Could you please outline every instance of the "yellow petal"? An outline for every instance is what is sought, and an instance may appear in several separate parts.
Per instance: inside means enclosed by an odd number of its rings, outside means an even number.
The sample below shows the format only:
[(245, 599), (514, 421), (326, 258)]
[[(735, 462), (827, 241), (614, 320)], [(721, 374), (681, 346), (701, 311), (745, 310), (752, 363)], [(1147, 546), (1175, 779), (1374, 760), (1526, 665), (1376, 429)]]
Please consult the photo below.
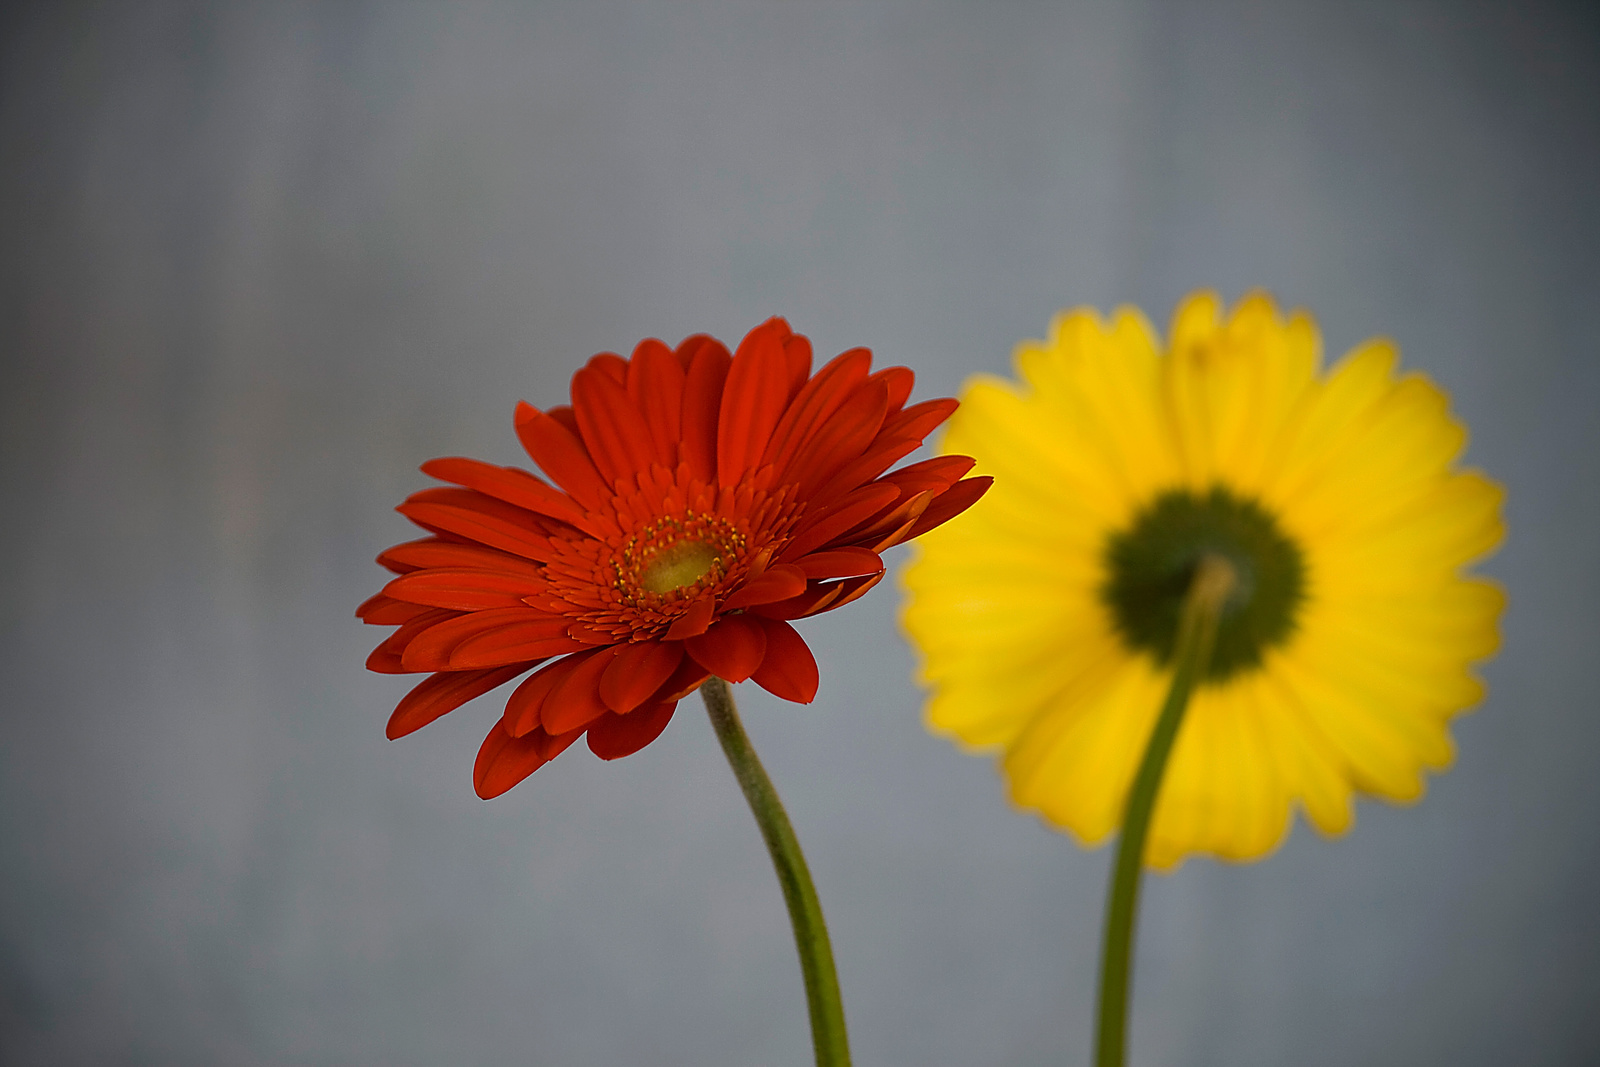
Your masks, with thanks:
[(1104, 839), (1117, 826), (1127, 789), (1162, 698), (1162, 679), (1143, 658), (1106, 659), (1101, 672), (1079, 690), (1050, 703), (1007, 748), (1003, 764), (1011, 785), (1012, 800), (1021, 807), (1034, 809), (1091, 845)]

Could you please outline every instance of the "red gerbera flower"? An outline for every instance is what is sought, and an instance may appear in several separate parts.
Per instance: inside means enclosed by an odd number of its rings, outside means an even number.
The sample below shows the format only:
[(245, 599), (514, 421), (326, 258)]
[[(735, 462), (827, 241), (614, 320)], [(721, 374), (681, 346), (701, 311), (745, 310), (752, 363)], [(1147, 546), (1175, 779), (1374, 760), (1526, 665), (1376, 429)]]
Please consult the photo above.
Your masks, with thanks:
[(395, 739), (538, 666), (513, 692), (478, 754), (475, 789), (486, 800), (509, 789), (587, 733), (589, 747), (604, 760), (632, 754), (659, 736), (681, 700), (713, 674), (734, 683), (748, 678), (785, 700), (810, 703), (819, 684), (815, 659), (789, 621), (839, 607), (864, 594), (884, 576), (880, 552), (949, 520), (984, 494), (989, 478), (963, 478), (973, 460), (946, 455), (884, 474), (952, 413), (958, 402), (945, 398), (905, 407), (914, 374), (902, 366), (871, 373), (868, 349), (850, 349), (811, 377), (811, 344), (777, 317), (750, 331), (734, 355), (709, 335), (690, 336), (673, 351), (656, 339), (641, 341), (630, 359), (602, 352), (572, 377), (572, 407), (516, 408), (516, 434), (554, 486), (525, 471), (464, 458), (430, 460), (421, 470), (454, 486), (418, 491), (397, 509), (433, 536), (391, 547), (377, 561), (399, 575), (357, 611), (365, 622), (400, 627), (369, 656), (368, 668), (385, 673), (431, 673), (397, 705), (386, 732)]

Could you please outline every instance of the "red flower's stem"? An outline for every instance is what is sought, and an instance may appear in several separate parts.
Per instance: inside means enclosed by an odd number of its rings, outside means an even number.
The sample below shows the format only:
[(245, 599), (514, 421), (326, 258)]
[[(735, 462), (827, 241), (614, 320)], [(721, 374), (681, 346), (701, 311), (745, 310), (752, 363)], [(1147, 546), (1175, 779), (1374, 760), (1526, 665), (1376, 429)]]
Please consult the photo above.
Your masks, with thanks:
[(1169, 693), (1157, 719), (1129, 791), (1108, 900), (1101, 974), (1095, 1067), (1121, 1067), (1125, 1059), (1128, 995), (1131, 972), (1133, 938), (1146, 840), (1164, 772), (1192, 692), (1208, 668), (1222, 610), (1238, 581), (1234, 566), (1219, 556), (1208, 554), (1200, 559), (1183, 604), (1174, 657), (1174, 674)]
[(820, 904), (797, 839), (780, 800), (745, 733), (727, 683), (713, 676), (700, 687), (714, 730), (757, 821), (772, 858), (792, 922), (805, 985), (817, 1067), (849, 1067), (850, 1061), (843, 1009), (833, 955)]

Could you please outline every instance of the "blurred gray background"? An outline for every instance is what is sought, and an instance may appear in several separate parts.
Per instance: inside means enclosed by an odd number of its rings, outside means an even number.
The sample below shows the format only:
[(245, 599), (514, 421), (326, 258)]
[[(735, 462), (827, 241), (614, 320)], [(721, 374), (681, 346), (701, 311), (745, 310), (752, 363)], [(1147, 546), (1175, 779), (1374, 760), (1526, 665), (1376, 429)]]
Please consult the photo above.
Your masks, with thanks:
[[(804, 1065), (811, 1055), (790, 935), (766, 853), (696, 703), (641, 755), (605, 765), (578, 748), (493, 804), (474, 798), (469, 768), (498, 705), (490, 697), (396, 744), (383, 741), (384, 718), (410, 682), (361, 669), (376, 637), (351, 612), (383, 579), (371, 556), (409, 531), (391, 506), (425, 482), (415, 465), (444, 453), (516, 462), (512, 402), (555, 404), (590, 353), (705, 330), (729, 340), (780, 312), (826, 356), (858, 343), (920, 372), (919, 395), (949, 394), (974, 370), (1000, 371), (1059, 306), (1138, 302), (1161, 323), (1186, 289), (1266, 286), (1321, 318), (1331, 354), (1380, 332), (1448, 388), (1474, 433), (1469, 459), (1509, 484), (1509, 542), (1487, 567), (1512, 593), (1488, 704), (1458, 724), (1459, 763), (1411, 810), (1362, 803), (1354, 833), (1331, 844), (1300, 826), (1279, 854), (1248, 868), (1198, 861), (1150, 884), (1138, 960), (1133, 1059), (1142, 1065), (1565, 1064), (1600, 1062), (1600, 717), (1597, 713), (1600, 403), (1600, 21), (1592, 6), (1530, 3), (11, 4), (0, 19), (0, 1062), (22, 1064)], [(825, 672), (819, 702), (798, 709), (741, 686), (746, 720), (805, 842), (832, 927), (859, 1064), (1011, 1066), (1087, 1063), (1106, 851), (1089, 853), (1008, 808), (992, 765), (925, 734), (890, 587), (806, 630)]]

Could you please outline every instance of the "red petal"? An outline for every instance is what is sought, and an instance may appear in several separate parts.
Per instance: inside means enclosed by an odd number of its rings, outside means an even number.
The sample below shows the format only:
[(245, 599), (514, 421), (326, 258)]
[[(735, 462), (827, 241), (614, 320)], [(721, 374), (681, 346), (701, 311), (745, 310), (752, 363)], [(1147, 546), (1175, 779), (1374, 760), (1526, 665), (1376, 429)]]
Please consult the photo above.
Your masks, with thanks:
[(751, 608), (751, 612), (768, 619), (798, 619), (841, 607), (860, 597), (882, 580), (886, 572), (881, 571), (875, 574), (819, 585), (814, 583), (801, 595), (786, 601)]
[(835, 539), (894, 503), (899, 497), (899, 490), (891, 485), (872, 483), (853, 491), (831, 507), (808, 517), (810, 523), (804, 522), (779, 554), (778, 559), (783, 562), (790, 562), (825, 546)]
[(371, 625), (399, 625), (411, 620), (429, 609), (425, 606), (399, 601), (380, 593), (366, 600), (357, 610), (356, 616), (364, 622)]
[(808, 579), (824, 579), (852, 577), (876, 573), (884, 569), (884, 564), (878, 554), (862, 547), (843, 547), (812, 553), (793, 562), (800, 569)]
[(773, 602), (790, 598), (802, 592), (806, 586), (806, 575), (797, 567), (783, 564), (770, 567), (754, 579), (747, 582), (725, 600), (723, 610), (735, 610), (760, 604)]
[(582, 661), (582, 657), (568, 656), (548, 664), (532, 674), (515, 689), (508, 699), (502, 717), (508, 733), (514, 737), (524, 736), (541, 725), (541, 711), (546, 698)]
[(800, 499), (806, 499), (847, 465), (867, 452), (883, 423), (888, 410), (888, 394), (884, 383), (870, 380), (857, 388), (836, 414), (818, 427), (781, 472), (780, 481), (798, 483)]
[[(417, 568), (397, 561), (389, 557), (389, 549), (378, 555), (375, 561), (381, 566), (397, 574), (402, 574)], [(423, 542), (434, 540), (430, 538)]]
[(786, 622), (774, 619), (758, 619), (766, 635), (766, 653), (760, 667), (750, 676), (758, 685), (780, 698), (799, 703), (809, 703), (814, 700), (819, 684), (819, 671), (813, 655), (800, 635)]
[(520, 576), (498, 574), (490, 571), (448, 568), (431, 568), (408, 573), (392, 580), (383, 591), (398, 600), (416, 604), (467, 611), (520, 605), (523, 597), (542, 590), (546, 584), (541, 580), (535, 584)]
[[(446, 660), (451, 649), (468, 638), (514, 623), (553, 618), (545, 612), (524, 606), (498, 608), (466, 613), (440, 609), (436, 617), (407, 637), (408, 658)], [(438, 667), (420, 668), (427, 670), (447, 669), (448, 663)], [(399, 639), (409, 626), (393, 635)]]
[(601, 759), (612, 760), (633, 754), (655, 740), (670, 722), (676, 707), (676, 701), (649, 705), (626, 715), (608, 712), (589, 726), (587, 736), (588, 744), (592, 752)]
[(850, 603), (864, 595), (883, 579), (885, 573), (881, 572), (877, 574), (860, 578), (847, 579), (839, 584), (841, 594), (823, 608), (813, 609), (812, 615), (824, 610), (834, 610)]
[(468, 489), (436, 488), (413, 493), (396, 510), (423, 527), (456, 535), (530, 559), (542, 561), (549, 558), (553, 549), (545, 534), (547, 529), (538, 517), (524, 510)]
[(787, 391), (785, 401), (786, 405), (793, 400), (809, 378), (812, 362), (812, 347), (807, 337), (792, 333), (782, 342), (787, 372)]
[[(869, 520), (854, 527), (837, 540), (868, 548), (879, 553), (902, 537), (910, 530), (913, 523), (923, 514), (935, 495), (932, 491), (924, 491), (899, 500), (891, 507)], [(894, 484), (883, 479), (879, 484)]]
[(592, 646), (603, 645), (608, 646), (617, 644), (619, 640), (625, 639), (626, 630), (623, 637), (619, 637), (611, 628), (603, 628), (587, 623), (580, 622), (571, 624), (568, 628), (568, 636), (586, 645)]
[(393, 674), (419, 673), (405, 668), (401, 659), (400, 653), (389, 647), (389, 642), (386, 640), (370, 652), (363, 666), (368, 670), (376, 673)]
[(960, 481), (933, 500), (902, 540), (910, 540), (938, 526), (959, 514), (971, 506), (986, 493), (994, 480), (989, 476), (978, 476)]
[(740, 682), (749, 677), (761, 664), (766, 648), (765, 630), (756, 619), (746, 615), (733, 615), (721, 619), (703, 634), (685, 641), (685, 648), (695, 660), (713, 673), (730, 682)]
[(883, 369), (873, 376), (874, 379), (882, 381), (888, 390), (890, 411), (897, 412), (903, 407), (913, 387), (915, 378), (914, 374), (908, 367), (894, 366)]
[(914, 405), (886, 419), (881, 434), (912, 437), (920, 441), (947, 419), (960, 405), (954, 398), (938, 398)]
[(660, 462), (670, 470), (677, 466), (684, 391), (686, 378), (683, 365), (666, 345), (656, 339), (646, 339), (636, 347), (629, 365), (627, 389), (634, 404), (642, 414)]
[[(565, 404), (546, 409), (545, 414), (554, 419), (568, 432), (575, 441), (581, 441), (581, 433), (573, 409)], [(518, 411), (520, 415), (520, 406)]]
[(536, 737), (543, 750), (544, 757), (547, 761), (554, 758), (571, 745), (582, 735), (583, 730), (576, 730), (563, 734), (551, 735), (541, 727), (533, 732), (532, 736)]
[(590, 528), (585, 511), (571, 498), (530, 473), (513, 467), (502, 467), (463, 457), (446, 457), (425, 462), (420, 470), (432, 477), (462, 485), (503, 501), (559, 520), (593, 535), (597, 532)]
[(599, 693), (602, 700), (610, 709), (618, 713), (631, 713), (673, 675), (683, 658), (684, 652), (681, 643), (646, 641), (623, 646), (608, 666), (599, 683)]
[[(492, 633), (512, 625), (531, 623), (543, 629), (553, 617), (537, 609), (521, 607), (517, 608), (498, 608), (464, 614), (440, 612), (445, 617), (432, 623), (411, 638), (404, 650), (403, 657), (407, 669), (423, 671), (498, 666), (512, 661), (506, 660), (489, 663), (452, 663), (450, 657), (457, 648), (469, 640)], [(524, 661), (543, 658), (556, 652), (546, 652), (523, 657)]]
[(719, 410), (717, 444), (717, 480), (722, 487), (734, 487), (758, 464), (782, 414), (789, 395), (783, 343), (792, 333), (782, 318), (773, 318), (752, 330), (740, 344), (727, 375)]
[(482, 745), (474, 766), (474, 784), (477, 795), (486, 800), (503, 794), (557, 755), (576, 740), (582, 731), (575, 731), (568, 735), (551, 737), (541, 729), (521, 738), (514, 738), (505, 732), (503, 722), (497, 721)]
[(403, 573), (423, 568), (442, 567), (476, 569), (524, 576), (535, 582), (542, 582), (544, 573), (540, 564), (526, 558), (476, 544), (470, 545), (430, 538), (400, 544), (388, 549), (377, 558), (380, 563)]
[(587, 646), (567, 636), (568, 620), (532, 611), (540, 617), (508, 624), (470, 637), (458, 643), (449, 653), (449, 664), (452, 669), (480, 668), (516, 662), (525, 662), (582, 650)]
[(867, 378), (871, 360), (870, 352), (862, 347), (841, 354), (829, 362), (800, 391), (775, 429), (762, 461), (774, 463), (780, 471), (786, 468), (794, 453), (852, 394)]
[(515, 415), (516, 433), (529, 455), (549, 477), (587, 509), (591, 511), (600, 510), (611, 493), (596, 470), (587, 452), (576, 436), (551, 414), (541, 412), (526, 403), (519, 403)]
[(907, 540), (918, 518), (927, 505), (926, 495), (919, 495), (916, 499), (917, 505), (913, 510), (913, 514), (901, 525), (885, 533), (874, 534), (875, 539), (863, 545), (873, 552), (880, 553)]
[(681, 427), (680, 461), (688, 463), (693, 476), (708, 484), (715, 484), (717, 476), (718, 416), (731, 357), (724, 346), (708, 337), (693, 337), (685, 340), (679, 349), (680, 357), (692, 348), (692, 358), (687, 367)]
[(389, 739), (396, 739), (419, 729), (445, 714), (507, 682), (526, 668), (520, 665), (480, 671), (444, 672), (434, 674), (417, 685), (400, 701), (387, 723), (386, 734)]
[(497, 722), (486, 737), (475, 760), (474, 771), (474, 788), (479, 797), (486, 800), (499, 796), (524, 779), (548, 761), (542, 754), (542, 746), (533, 737), (513, 738), (506, 733), (501, 723)]
[(649, 702), (677, 702), (695, 691), (711, 674), (690, 657), (685, 656), (672, 676), (652, 696)]
[(830, 506), (841, 497), (876, 479), (897, 461), (922, 446), (920, 440), (900, 437), (886, 439), (881, 433), (869, 450), (857, 459), (849, 462), (811, 495), (811, 506), (818, 508)]
[(879, 480), (898, 485), (906, 496), (928, 490), (941, 493), (962, 478), (973, 466), (975, 462), (971, 457), (959, 455), (945, 455), (908, 465), (885, 476)]
[[(381, 673), (416, 673), (429, 668), (407, 668), (401, 661), (402, 653), (416, 637), (440, 623), (452, 619), (462, 617), (461, 613), (443, 609), (429, 609), (403, 624), (377, 646), (367, 660), (368, 669)], [(442, 669), (448, 665), (442, 663), (438, 669)]]
[(598, 369), (586, 368), (574, 374), (572, 387), (574, 408), (584, 442), (596, 468), (609, 485), (620, 479), (632, 480), (639, 471), (647, 469), (656, 459), (655, 449), (641, 412), (633, 403), (623, 385)]
[(547, 696), (540, 714), (541, 723), (548, 732), (562, 733), (585, 727), (608, 710), (599, 693), (599, 681), (618, 651), (614, 648), (606, 648), (587, 655)]
[(779, 619), (796, 619), (806, 617), (827, 609), (843, 592), (843, 583), (836, 582), (824, 585), (812, 584), (799, 596), (787, 600), (754, 607), (750, 612), (764, 618)]
[(667, 630), (664, 638), (670, 641), (681, 640), (704, 633), (714, 617), (714, 607), (709, 597), (703, 597), (691, 604), (684, 614), (678, 617)]
[(719, 348), (726, 352), (725, 346), (715, 338), (707, 334), (695, 334), (687, 337), (681, 342), (674, 351), (674, 356), (678, 359), (686, 374), (695, 359), (704, 348), (708, 347)]
[[(408, 669), (423, 671), (445, 670), (452, 667), (449, 658), (453, 649), (470, 638), (514, 623), (553, 618), (546, 613), (527, 607), (508, 607), (491, 609), (463, 614), (441, 610), (439, 617), (429, 621), (426, 626), (409, 635), (402, 655)], [(409, 627), (403, 627), (393, 638), (399, 639)], [(501, 664), (474, 664), (480, 667), (497, 666)]]
[(610, 352), (601, 352), (590, 358), (583, 369), (600, 373), (619, 385), (625, 385), (627, 373), (627, 361), (618, 354)]

